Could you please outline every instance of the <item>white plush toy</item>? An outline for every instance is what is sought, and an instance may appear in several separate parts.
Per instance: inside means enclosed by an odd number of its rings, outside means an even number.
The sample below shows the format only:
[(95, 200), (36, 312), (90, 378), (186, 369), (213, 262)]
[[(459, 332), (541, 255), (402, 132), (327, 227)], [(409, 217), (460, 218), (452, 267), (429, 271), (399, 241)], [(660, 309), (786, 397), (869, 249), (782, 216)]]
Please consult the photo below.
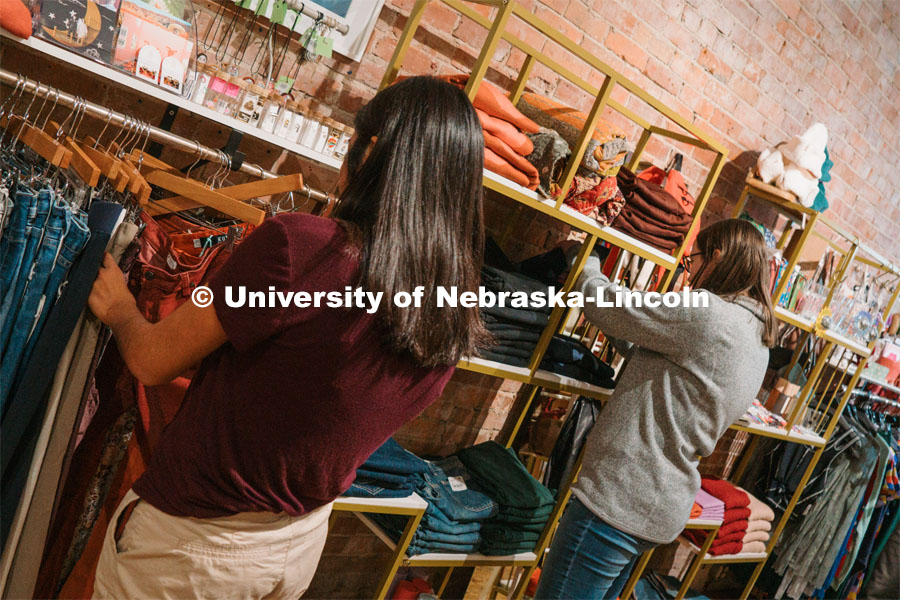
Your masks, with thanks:
[(818, 182), (825, 159), (825, 148), (827, 144), (827, 129), (823, 123), (815, 123), (804, 133), (778, 145), (773, 149), (766, 149), (759, 156), (757, 166), (759, 177), (766, 183), (772, 183), (781, 189), (794, 193), (803, 206), (810, 207), (814, 202), (818, 192)]

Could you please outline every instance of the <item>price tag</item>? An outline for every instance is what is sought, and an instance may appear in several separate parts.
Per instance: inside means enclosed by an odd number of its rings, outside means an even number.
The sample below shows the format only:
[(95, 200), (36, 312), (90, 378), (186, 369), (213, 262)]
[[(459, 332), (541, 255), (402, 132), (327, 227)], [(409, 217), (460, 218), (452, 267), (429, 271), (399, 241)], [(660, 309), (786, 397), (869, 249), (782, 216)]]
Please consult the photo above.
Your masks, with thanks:
[(287, 10), (287, 6), (286, 2), (280, 1), (276, 1), (274, 4), (270, 20), (276, 24), (281, 24), (285, 21)]
[(467, 487), (463, 478), (458, 476), (449, 476), (448, 481), (452, 491), (458, 492), (467, 490)]
[(318, 36), (316, 40), (315, 54), (328, 58), (332, 58), (333, 48), (333, 44), (334, 42), (332, 38), (325, 36)]
[(290, 78), (286, 76), (282, 75), (278, 79), (275, 84), (275, 88), (279, 93), (284, 94), (289, 93), (293, 88), (294, 83), (294, 79)]

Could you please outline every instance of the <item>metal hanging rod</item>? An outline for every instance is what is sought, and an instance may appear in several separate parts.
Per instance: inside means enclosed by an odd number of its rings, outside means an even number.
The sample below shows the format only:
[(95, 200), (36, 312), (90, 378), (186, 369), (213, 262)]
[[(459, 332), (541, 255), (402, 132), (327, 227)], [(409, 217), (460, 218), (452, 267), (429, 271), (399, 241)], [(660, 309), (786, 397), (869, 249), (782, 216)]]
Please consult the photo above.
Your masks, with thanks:
[[(79, 99), (72, 95), (30, 79), (25, 80), (24, 87), (20, 80), (25, 78), (0, 67), (0, 83), (15, 87), (19, 81), (19, 89), (38, 97), (49, 97), (55, 104), (74, 108), (77, 102), (85, 114), (106, 121), (111, 125), (121, 127), (134, 123), (134, 120), (123, 114), (101, 105)], [(169, 147), (180, 149), (198, 158), (217, 163), (221, 162), (222, 152), (157, 127), (148, 125), (147, 135), (151, 140), (159, 142)], [(261, 179), (272, 179), (280, 176), (257, 165), (244, 162), (240, 165), (239, 171)], [(320, 203), (331, 203), (331, 198), (327, 193), (311, 188), (304, 183), (303, 194)]]
[(301, 0), (287, 0), (288, 7), (314, 20), (319, 20), (333, 30), (345, 35), (349, 32), (349, 26), (336, 19), (327, 16), (322, 12), (313, 8), (308, 8), (307, 3)]

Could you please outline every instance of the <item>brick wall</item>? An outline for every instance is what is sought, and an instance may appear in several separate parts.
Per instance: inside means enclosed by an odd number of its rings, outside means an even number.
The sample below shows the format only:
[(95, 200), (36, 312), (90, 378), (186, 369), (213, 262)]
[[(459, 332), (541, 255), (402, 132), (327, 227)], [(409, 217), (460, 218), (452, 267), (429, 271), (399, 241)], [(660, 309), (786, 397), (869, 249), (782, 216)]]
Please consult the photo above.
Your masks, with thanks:
[[(834, 177), (827, 189), (832, 208), (828, 213), (882, 252), (900, 258), (900, 191), (890, 184), (893, 165), (900, 163), (900, 105), (895, 98), (900, 91), (900, 5), (892, 0), (641, 0), (632, 4), (610, 0), (524, 0), (523, 4), (585, 48), (724, 142), (730, 158), (714, 191), (707, 219), (725, 215), (738, 193), (743, 176), (755, 159), (754, 152), (798, 133), (817, 120), (829, 128)], [(414, 0), (387, 0), (364, 58), (356, 64), (340, 57), (304, 67), (298, 87), (336, 107), (335, 116), (349, 123), (353, 111), (374, 94)], [(421, 28), (407, 56), (404, 72), (418, 74), (459, 72), (470, 68), (487, 31), (438, 1), (427, 8)], [(538, 64), (530, 84), (538, 90), (583, 109), (590, 100), (575, 87)], [(597, 85), (601, 81), (596, 73), (529, 28), (514, 23), (516, 34)], [(488, 77), (504, 85), (514, 76), (524, 56), (501, 41)], [(710, 160), (703, 152), (694, 150), (687, 155), (686, 176), (696, 186)], [(649, 145), (647, 157), (665, 161), (669, 147), (658, 142)], [(631, 98), (625, 105), (652, 116)], [(491, 12), (485, 7), (477, 7), (484, 14)]]

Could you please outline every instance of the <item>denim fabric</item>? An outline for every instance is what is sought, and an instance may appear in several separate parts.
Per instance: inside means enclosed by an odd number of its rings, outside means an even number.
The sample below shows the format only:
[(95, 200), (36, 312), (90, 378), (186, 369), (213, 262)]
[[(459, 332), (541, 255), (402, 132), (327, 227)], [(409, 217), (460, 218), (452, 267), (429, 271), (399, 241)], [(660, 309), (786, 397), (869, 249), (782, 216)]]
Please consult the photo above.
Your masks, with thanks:
[[(523, 361), (527, 364), (534, 352), (534, 345), (529, 344), (530, 347), (524, 348), (518, 347), (504, 343), (491, 347), (488, 351), (491, 355), (502, 358), (501, 362), (511, 364), (512, 361)], [(484, 350), (478, 350), (484, 356)]]
[(1, 309), (3, 318), (2, 329), (0, 333), (0, 348), (5, 348), (9, 342), (27, 281), (32, 271), (36, 255), (49, 218), (52, 199), (52, 192), (48, 190), (42, 190), (38, 193), (33, 212), (29, 213), (30, 219), (27, 226), (27, 237), (17, 273), (13, 274), (14, 281), (10, 285)]
[(479, 549), (480, 553), (489, 556), (503, 556), (534, 551), (536, 543), (531, 542), (525, 542), (514, 544), (492, 544), (482, 543)]
[(496, 515), (499, 510), (497, 503), (483, 492), (461, 461), (456, 457), (451, 456), (431, 464), (429, 471), (422, 475), (417, 486), (417, 493), (430, 504), (426, 512), (430, 514), (439, 513), (453, 522), (466, 523), (488, 519)]
[(36, 251), (33, 264), (24, 280), (21, 299), (10, 329), (8, 342), (4, 349), (0, 366), (0, 412), (4, 408), (22, 357), (42, 310), (44, 290), (57, 257), (62, 239), (65, 233), (67, 208), (63, 205), (54, 204), (42, 232), (42, 238)]
[(30, 337), (21, 361), (23, 364), (27, 362), (51, 309), (63, 291), (62, 287), (76, 258), (80, 254), (90, 237), (90, 233), (83, 215), (66, 211), (67, 231), (61, 245), (56, 261), (47, 281), (43, 295), (45, 299), (38, 320)]
[(427, 472), (428, 463), (400, 446), (393, 438), (389, 438), (386, 442), (373, 453), (361, 467), (369, 471), (378, 471), (400, 475), (408, 475)]
[(9, 194), (9, 190), (5, 187), (0, 187), (0, 240), (1, 240), (14, 205), (14, 203)]
[(423, 542), (410, 545), (407, 551), (407, 556), (412, 556), (431, 553), (443, 553), (466, 554), (474, 553), (478, 551), (478, 544), (456, 544), (441, 542)]
[(527, 522), (523, 522), (511, 521), (499, 518), (493, 520), (485, 527), (496, 528), (507, 528), (525, 532), (541, 533), (544, 530), (548, 517), (543, 517)]
[[(13, 303), (13, 295), (12, 290), (15, 286), (21, 268), (29, 230), (28, 224), (35, 219), (37, 207), (37, 196), (29, 191), (21, 190), (17, 193), (15, 205), (11, 213), (0, 247), (0, 333), (4, 328)], [(0, 336), (0, 348), (4, 348), (5, 344)]]
[(356, 476), (357, 480), (363, 480), (370, 483), (376, 483), (385, 487), (411, 487), (411, 475), (402, 475), (372, 470), (361, 467), (356, 472)]
[(113, 203), (95, 201), (91, 207), (88, 221), (91, 232), (91, 239), (73, 267), (65, 292), (53, 308), (34, 348), (31, 358), (25, 368), (8, 405), (3, 434), (0, 438), (0, 461), (2, 465), (2, 487), (0, 491), (0, 537), (6, 538), (17, 506), (26, 482), (44, 411), (46, 407), (47, 393), (53, 379), (52, 374), (84, 309), (101, 264), (106, 247), (119, 216), (124, 212), (121, 206)]
[(420, 529), (427, 529), (436, 533), (455, 534), (464, 534), (482, 531), (482, 522), (476, 521), (465, 523), (450, 520), (444, 515), (437, 510), (429, 507), (429, 511), (425, 514), (420, 522)]
[(525, 468), (513, 451), (491, 441), (458, 451), (456, 455), (465, 466), (478, 484), (487, 494), (501, 505), (501, 515), (505, 513), (505, 507), (537, 510), (554, 504), (554, 498), (550, 491), (536, 480)]
[(493, 546), (512, 545), (527, 543), (531, 543), (532, 547), (540, 537), (540, 532), (529, 531), (525, 531), (517, 529), (490, 527), (485, 527), (482, 531), (482, 537), (486, 543)]
[(629, 535), (605, 523), (584, 506), (578, 499), (573, 498), (567, 507), (551, 545), (549, 554), (545, 560), (535, 599), (588, 598), (615, 600), (625, 586), (636, 557), (657, 545)]
[[(473, 545), (478, 545), (482, 540), (479, 523), (479, 529), (474, 531), (454, 532), (450, 533), (433, 530), (423, 526), (424, 518), (415, 533), (411, 543), (429, 543), (434, 542)], [(381, 526), (388, 535), (395, 541), (399, 540), (408, 522), (408, 518), (404, 516), (381, 514), (373, 514), (369, 517)]]
[(383, 498), (398, 498), (410, 496), (416, 489), (411, 485), (405, 488), (387, 488), (375, 483), (362, 480), (356, 480), (351, 485), (343, 494), (343, 496), (354, 497), (363, 497), (368, 498), (372, 497)]

